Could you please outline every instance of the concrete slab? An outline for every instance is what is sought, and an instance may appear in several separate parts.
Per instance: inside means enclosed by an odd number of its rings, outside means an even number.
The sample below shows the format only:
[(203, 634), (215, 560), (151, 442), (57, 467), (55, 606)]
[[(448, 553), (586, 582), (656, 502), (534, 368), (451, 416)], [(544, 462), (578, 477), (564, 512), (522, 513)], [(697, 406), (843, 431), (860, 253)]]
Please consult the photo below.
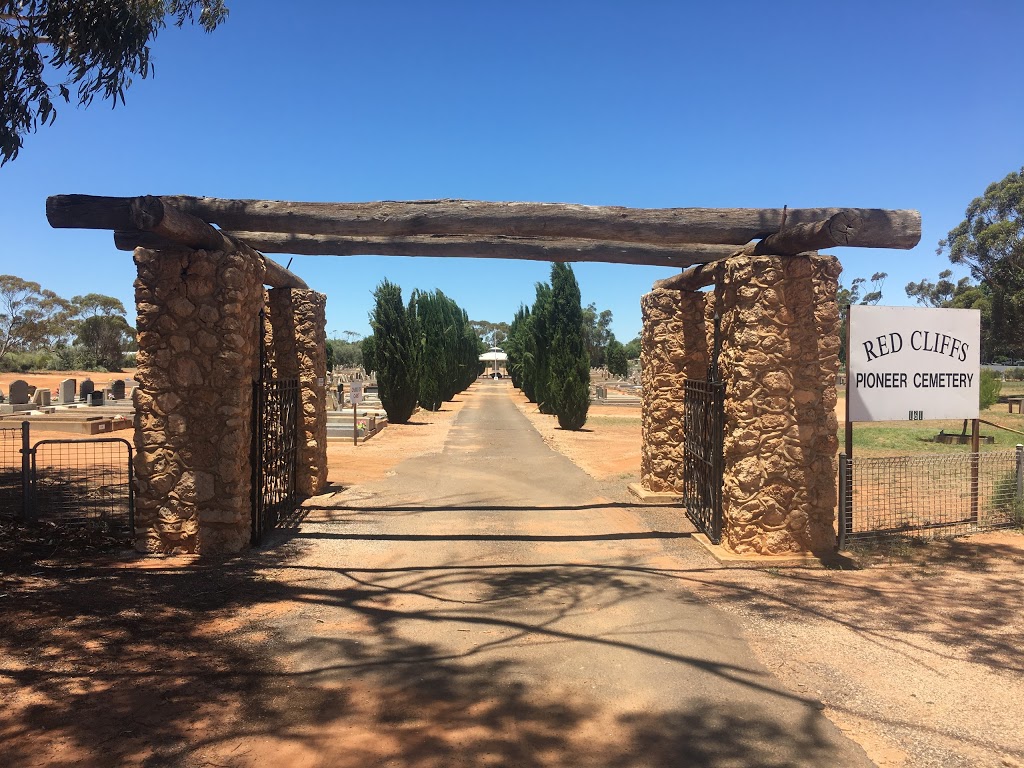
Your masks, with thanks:
[(720, 563), (727, 567), (745, 568), (794, 567), (820, 568), (829, 567), (855, 568), (859, 565), (849, 552), (834, 552), (824, 556), (792, 554), (772, 556), (766, 555), (743, 555), (730, 552), (720, 545), (713, 544), (704, 533), (694, 533), (691, 537)]
[(675, 504), (680, 503), (682, 498), (681, 494), (664, 491), (651, 491), (636, 483), (632, 483), (627, 486), (631, 494), (637, 498), (643, 503), (648, 504)]

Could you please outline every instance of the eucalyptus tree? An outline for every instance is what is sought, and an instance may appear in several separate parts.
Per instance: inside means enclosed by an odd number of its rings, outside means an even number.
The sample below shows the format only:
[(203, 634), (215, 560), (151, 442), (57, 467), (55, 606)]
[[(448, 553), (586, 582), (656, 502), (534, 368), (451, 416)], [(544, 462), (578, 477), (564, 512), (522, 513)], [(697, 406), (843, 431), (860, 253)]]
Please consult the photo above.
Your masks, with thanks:
[(24, 136), (37, 130), (39, 125), (52, 124), (56, 117), (55, 101), (71, 102), (73, 88), (79, 106), (89, 106), (97, 95), (113, 104), (122, 103), (135, 75), (144, 79), (155, 72), (150, 57), (150, 44), (169, 19), (177, 27), (196, 22), (209, 33), (225, 21), (229, 12), (223, 0), (106, 0), (86, 3), (81, 0), (0, 0), (0, 116), (0, 166), (16, 158), (23, 145)]

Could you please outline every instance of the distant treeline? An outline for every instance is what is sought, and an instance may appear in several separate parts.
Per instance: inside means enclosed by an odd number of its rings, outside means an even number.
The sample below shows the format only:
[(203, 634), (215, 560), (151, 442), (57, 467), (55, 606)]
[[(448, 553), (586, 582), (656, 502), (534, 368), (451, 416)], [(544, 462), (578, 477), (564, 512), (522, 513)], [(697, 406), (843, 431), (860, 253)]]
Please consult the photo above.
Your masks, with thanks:
[(134, 328), (128, 323), (123, 303), (116, 298), (93, 293), (66, 299), (36, 283), (11, 275), (0, 275), (0, 370), (120, 370), (128, 353), (137, 348)]

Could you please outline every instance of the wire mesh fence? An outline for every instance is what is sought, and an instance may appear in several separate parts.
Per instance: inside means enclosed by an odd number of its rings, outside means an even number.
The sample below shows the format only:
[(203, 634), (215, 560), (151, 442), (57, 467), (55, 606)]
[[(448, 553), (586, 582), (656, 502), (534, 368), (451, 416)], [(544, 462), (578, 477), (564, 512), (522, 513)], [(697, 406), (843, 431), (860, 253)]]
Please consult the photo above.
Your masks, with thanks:
[(988, 529), (1020, 525), (1024, 511), (1024, 450), (1013, 451), (898, 457), (865, 458), (840, 456), (840, 528), (841, 540), (888, 534), (939, 537), (957, 536)]
[(21, 514), (23, 510), (24, 480), (23, 453), (23, 427), (19, 425), (15, 427), (0, 427), (0, 514), (12, 516)]
[(82, 440), (41, 440), (32, 448), (30, 513), (33, 518), (67, 522), (101, 522), (115, 528), (129, 529), (133, 527), (134, 501), (131, 454), (131, 443), (118, 437)]

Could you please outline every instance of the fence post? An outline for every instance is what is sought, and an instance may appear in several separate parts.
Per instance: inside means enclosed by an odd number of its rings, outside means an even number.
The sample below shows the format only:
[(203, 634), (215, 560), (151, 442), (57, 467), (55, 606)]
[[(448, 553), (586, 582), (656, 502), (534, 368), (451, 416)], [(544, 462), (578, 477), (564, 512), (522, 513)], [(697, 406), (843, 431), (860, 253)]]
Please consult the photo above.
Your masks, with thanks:
[(838, 503), (838, 525), (837, 550), (841, 551), (845, 549), (849, 512), (847, 504), (849, 475), (848, 471), (847, 458), (845, 453), (840, 453), (839, 460)]
[(30, 423), (23, 420), (22, 427), (22, 516), (25, 521), (35, 520), (35, 508), (33, 503), (32, 494), (31, 469), (32, 469), (31, 454)]
[(1017, 444), (1015, 448), (1016, 468), (1016, 490), (1015, 501), (1019, 503), (1024, 496), (1024, 444)]

